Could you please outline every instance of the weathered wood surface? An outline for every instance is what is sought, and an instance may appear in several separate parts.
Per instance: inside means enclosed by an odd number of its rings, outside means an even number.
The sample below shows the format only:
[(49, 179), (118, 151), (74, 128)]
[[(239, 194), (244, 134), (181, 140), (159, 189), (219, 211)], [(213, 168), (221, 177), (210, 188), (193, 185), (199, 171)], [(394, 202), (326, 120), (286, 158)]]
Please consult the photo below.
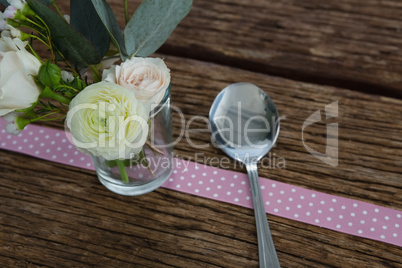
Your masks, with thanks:
[[(190, 13), (180, 24), (159, 52), (227, 65), (262, 73), (281, 76), (308, 82), (337, 86), (365, 92), (402, 98), (402, 5), (400, 1), (354, 0), (306, 0), (302, 1), (280, 0), (249, 1), (245, 0), (194, 0), (194, 4)], [(122, 14), (122, 0), (108, 0), (111, 6)], [(134, 0), (129, 2), (133, 9), (139, 5), (140, 0)], [(123, 15), (119, 22), (123, 24)]]
[[(111, 193), (99, 183), (93, 172), (36, 159), (22, 154), (0, 151), (0, 263), (5, 267), (258, 267), (257, 242), (252, 210), (165, 189), (159, 189), (152, 193), (138, 197), (124, 197)], [(298, 82), (213, 64), (165, 55), (159, 55), (165, 59), (172, 72), (173, 79), (172, 96), (173, 104), (182, 110), (187, 121), (193, 115), (208, 116), (209, 107), (217, 93), (228, 84), (238, 81), (255, 81), (274, 99), (281, 114), (287, 117), (282, 122), (278, 145), (272, 152), (286, 160), (286, 169), (260, 169), (260, 175), (276, 180), (316, 190), (402, 210), (401, 152), (402, 146), (402, 101), (388, 98), (367, 95), (346, 90)], [(268, 215), (274, 240), (282, 267), (399, 267), (402, 261), (402, 249), (391, 245), (357, 237), (274, 216)], [(339, 143), (340, 159), (338, 167), (333, 168), (321, 162), (306, 151), (301, 140), (301, 126), (310, 114), (334, 101), (339, 101), (339, 117), (332, 122), (339, 122)], [(305, 130), (307, 145), (323, 152), (325, 144), (325, 124), (314, 124)], [(180, 157), (194, 159), (194, 151), (184, 138), (175, 146), (175, 154)], [(209, 143), (209, 134), (190, 131), (192, 142)], [(212, 146), (198, 151), (207, 156), (225, 157), (222, 152)], [(177, 138), (182, 128), (178, 117), (174, 115), (174, 133)], [(203, 122), (196, 121), (189, 128), (204, 128)]]
[[(213, 1), (195, 0), (193, 9), (161, 49), (173, 76), (172, 101), (184, 114), (187, 122), (194, 115), (207, 117), (210, 105), (218, 92), (228, 84), (240, 81), (251, 81), (263, 88), (274, 100), (282, 116), (281, 131), (277, 146), (271, 151), (286, 161), (286, 169), (260, 169), (261, 176), (303, 187), (402, 210), (402, 101), (384, 96), (401, 97), (400, 33), (402, 6), (396, 1), (258, 1), (224, 0)], [(139, 197), (124, 197), (113, 194), (101, 185), (93, 172), (36, 159), (22, 154), (0, 151), (0, 267), (258, 267), (257, 244), (253, 210), (164, 189)], [(399, 247), (353, 236), (274, 216), (268, 214), (275, 244), (282, 267), (399, 267), (402, 262), (402, 251)], [(339, 101), (339, 114), (337, 118), (309, 126), (304, 133), (307, 145), (321, 152), (325, 152), (326, 136), (326, 123), (335, 122), (339, 124), (339, 166), (331, 167), (321, 162), (306, 151), (301, 138), (302, 124), (314, 111), (321, 110), (334, 101)], [(195, 161), (195, 152), (184, 138), (175, 146), (175, 155)], [(210, 134), (189, 131), (193, 143), (209, 144)], [(211, 146), (197, 151), (208, 157), (225, 157), (221, 151)], [(117, 14), (122, 14), (122, 1), (108, 0)], [(178, 137), (182, 126), (176, 113), (174, 119), (174, 136)], [(197, 119), (189, 129), (205, 128), (205, 124)], [(353, 90), (321, 86), (316, 83), (342, 86)], [(272, 74), (294, 78), (290, 80), (266, 75)], [(131, 0), (132, 10), (139, 4), (140, 0)], [(361, 94), (356, 90), (378, 95)], [(310, 81), (316, 84), (310, 84), (299, 81)], [(59, 1), (62, 6), (68, 1)], [(199, 156), (197, 161), (204, 162)]]
[[(159, 51), (163, 53), (222, 64), (256, 72), (285, 77), (311, 83), (330, 85), (383, 96), (402, 98), (402, 14), (402, 4), (398, 1), (328, 0), (324, 2), (320, 0), (309, 0), (303, 1), (283, 0), (279, 1), (271, 0), (257, 1), (235, 0), (194, 0), (193, 7), (189, 14), (179, 25), (165, 44)], [(116, 14), (123, 14), (123, 2), (119, 0), (107, 0)], [(132, 12), (139, 6), (142, 0), (129, 0), (129, 6)], [(68, 1), (60, 1), (63, 11), (68, 12)], [(118, 19), (120, 26), (124, 26), (124, 15), (119, 15)]]

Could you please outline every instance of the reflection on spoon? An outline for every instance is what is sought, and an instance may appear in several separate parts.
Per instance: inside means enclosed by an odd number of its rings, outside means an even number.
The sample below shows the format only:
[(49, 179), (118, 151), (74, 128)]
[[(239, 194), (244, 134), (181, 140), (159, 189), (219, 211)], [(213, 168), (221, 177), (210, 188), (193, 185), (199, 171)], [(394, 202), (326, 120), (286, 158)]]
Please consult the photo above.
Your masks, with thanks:
[(257, 162), (270, 151), (277, 139), (279, 132), (279, 115), (275, 105), (268, 95), (258, 87), (250, 83), (241, 82), (230, 85), (221, 91), (215, 99), (210, 110), (210, 125), (213, 137), (217, 147), (221, 148), (227, 155), (245, 164), (248, 172), (256, 220), (260, 266), (264, 268), (280, 267), (279, 261), (274, 246), (262, 200), (258, 177), (257, 166)]

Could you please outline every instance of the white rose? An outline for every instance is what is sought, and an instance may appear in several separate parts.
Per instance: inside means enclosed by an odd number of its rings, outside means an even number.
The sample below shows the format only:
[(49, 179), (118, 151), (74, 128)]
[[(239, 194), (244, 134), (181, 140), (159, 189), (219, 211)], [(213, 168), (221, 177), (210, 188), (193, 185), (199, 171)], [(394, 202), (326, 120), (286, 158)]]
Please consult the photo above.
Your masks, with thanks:
[(12, 51), (16, 52), (21, 50), (25, 50), (25, 47), (27, 43), (27, 41), (23, 41), (18, 38), (19, 37), (12, 36), (13, 31), (6, 30), (1, 33), (0, 44), (0, 58), (2, 58), (6, 52)]
[(18, 39), (12, 39), (9, 37), (2, 37), (0, 40), (0, 117), (15, 110), (27, 108), (37, 101), (40, 91), (33, 78), (33, 75), (37, 75), (41, 65), (40, 61), (24, 49), (24, 42)]
[(72, 141), (79, 150), (87, 154), (95, 156), (100, 156), (108, 160), (123, 159), (127, 159), (140, 152), (146, 141), (148, 133), (148, 126), (149, 112), (142, 103), (137, 100), (133, 92), (116, 84), (107, 82), (100, 82), (87, 87), (82, 91), (71, 101), (67, 115), (66, 122), (68, 129), (73, 137)]
[(170, 83), (170, 71), (167, 67), (162, 59), (156, 58), (147, 58), (133, 57), (121, 63), (119, 66), (111, 66), (111, 69), (104, 70), (103, 75), (103, 80), (109, 82), (116, 83), (126, 88), (134, 91), (137, 99), (141, 100), (144, 103), (159, 104), (163, 97)]

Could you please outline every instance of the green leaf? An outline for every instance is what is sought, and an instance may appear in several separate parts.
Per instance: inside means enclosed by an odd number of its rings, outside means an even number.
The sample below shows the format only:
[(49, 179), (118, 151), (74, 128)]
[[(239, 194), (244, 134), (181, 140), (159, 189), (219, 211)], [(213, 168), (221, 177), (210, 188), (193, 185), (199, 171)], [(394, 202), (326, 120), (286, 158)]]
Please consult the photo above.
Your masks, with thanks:
[(106, 1), (107, 0), (91, 0), (94, 7), (96, 11), (104, 25), (113, 43), (119, 51), (122, 59), (124, 60), (127, 58), (127, 54), (124, 42), (124, 38), (120, 28), (117, 22), (114, 14), (112, 10)]
[(39, 0), (39, 2), (41, 2), (43, 4), (48, 6), (52, 4), (52, 0)]
[(124, 31), (126, 50), (127, 48), (128, 55), (133, 56), (132, 55), (146, 57), (155, 52), (168, 38), (180, 21), (187, 15), (191, 8), (192, 4), (192, 0), (145, 0), (138, 8), (128, 23)]
[(9, 5), (10, 4), (6, 1), (8, 0), (0, 0), (0, 2), (4, 7), (8, 7)]
[[(40, 0), (38, 1), (48, 6), (52, 3), (52, 0)], [(4, 7), (8, 7), (9, 5), (8, 1), (6, 0), (0, 0), (0, 2)]]
[(61, 17), (46, 6), (40, 3), (39, 0), (26, 0), (31, 8), (47, 25), (51, 33), (52, 41), (64, 56), (73, 64), (77, 64), (92, 65), (100, 63), (101, 57), (93, 45)]
[(32, 105), (30, 107), (21, 109), (15, 110), (15, 112), (24, 113), (34, 110), (32, 109), (35, 108), (39, 101), (39, 98), (36, 102), (32, 103)]
[(91, 0), (71, 0), (70, 5), (70, 24), (93, 44), (100, 55), (103, 58), (109, 48), (110, 40), (108, 33), (105, 28), (94, 7)]

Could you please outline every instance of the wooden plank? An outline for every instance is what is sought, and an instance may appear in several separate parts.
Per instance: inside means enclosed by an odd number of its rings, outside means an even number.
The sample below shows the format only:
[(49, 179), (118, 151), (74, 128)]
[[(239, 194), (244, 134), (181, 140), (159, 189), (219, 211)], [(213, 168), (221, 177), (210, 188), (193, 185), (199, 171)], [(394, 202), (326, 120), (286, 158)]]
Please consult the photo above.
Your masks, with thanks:
[[(256, 235), (252, 210), (165, 189), (159, 189), (152, 193), (137, 197), (122, 197), (109, 192), (98, 182), (94, 172), (40, 160), (16, 153), (0, 151), (0, 262), (4, 267), (47, 266), (86, 267), (90, 266), (121, 267), (258, 267)], [(186, 120), (195, 115), (207, 117), (210, 106), (216, 94), (228, 84), (239, 81), (255, 82), (273, 98), (281, 114), (287, 117), (282, 122), (278, 144), (272, 152), (286, 160), (286, 168), (261, 169), (260, 174), (271, 179), (341, 196), (348, 197), (402, 210), (401, 182), (402, 116), (402, 101), (378, 96), (371, 96), (347, 90), (298, 82), (214, 64), (165, 55), (156, 55), (164, 58), (172, 73), (172, 103), (184, 113)], [(282, 267), (332, 267), (338, 265), (348, 267), (397, 267), (401, 262), (402, 248), (383, 243), (336, 232), (274, 216), (268, 215)], [(331, 167), (323, 163), (307, 152), (301, 140), (301, 129), (304, 122), (311, 114), (338, 100), (340, 116), (329, 121), (339, 123), (339, 166)], [(325, 150), (325, 121), (311, 126), (304, 131), (308, 146), (321, 151)], [(174, 148), (178, 157), (195, 159), (195, 151), (204, 155), (225, 157), (221, 150), (211, 147), (194, 150), (184, 138)], [(188, 136), (195, 142), (210, 144), (210, 134), (191, 131)], [(174, 119), (174, 136), (178, 137), (182, 129), (176, 113)], [(205, 127), (201, 121), (195, 121), (189, 128)], [(237, 167), (231, 169), (245, 171)]]
[[(182, 21), (159, 52), (167, 54), (207, 61), (272, 75), (280, 76), (296, 80), (345, 88), (368, 93), (398, 98), (402, 98), (402, 20), (402, 5), (397, 1), (365, 1), (364, 5), (358, 0), (329, 0), (324, 2), (318, 0), (296, 1), (288, 0), (284, 1), (264, 0), (255, 1), (235, 0), (195, 0), (189, 15)], [(124, 26), (124, 15), (123, 3), (119, 0), (108, 0), (118, 19), (119, 25)], [(139, 6), (142, 0), (129, 0), (130, 14)], [(58, 4), (63, 12), (68, 13), (69, 1), (60, 1)]]
[[(228, 84), (241, 81), (251, 81), (263, 88), (276, 103), (281, 116), (287, 116), (281, 122), (281, 131), (275, 151), (277, 158), (281, 157), (286, 159), (286, 169), (273, 168), (269, 170), (262, 170), (261, 174), (277, 180), (308, 187), (333, 194), (340, 193), (367, 201), (377, 202), (396, 208), (402, 208), (402, 200), (397, 193), (401, 191), (402, 153), (402, 120), (402, 102), (394, 99), (372, 96), (341, 89), (297, 82), (212, 64), (164, 56), (172, 70), (172, 75), (175, 88), (172, 98), (174, 102), (183, 112), (188, 120), (192, 116), (199, 115), (207, 117), (214, 97)], [(339, 123), (339, 166), (332, 167), (322, 162), (307, 152), (302, 140), (302, 127), (307, 118), (319, 109), (324, 116), (325, 106), (338, 100), (339, 110), (338, 118), (328, 121)], [(324, 153), (326, 141), (326, 123), (324, 119), (320, 124), (312, 125), (304, 130), (306, 145)], [(207, 133), (196, 133), (189, 131), (190, 136), (206, 143), (211, 139)], [(194, 153), (187, 143), (179, 143), (177, 147), (185, 151), (188, 157), (194, 157)], [(199, 150), (209, 156), (220, 154), (219, 150), (211, 146)], [(379, 187), (384, 191), (379, 197), (377, 191)], [(198, 120), (198, 127), (202, 128), (201, 120)], [(180, 123), (176, 119), (176, 127)], [(196, 128), (196, 124), (189, 127)]]
[[(360, 0), (329, 0), (324, 3), (318, 0), (296, 1), (275, 1), (216, 0), (218, 1), (195, 0), (191, 12), (179, 25), (165, 44), (160, 48), (159, 52), (232, 66), (252, 71), (318, 84), (330, 85), (383, 96), (402, 98), (402, 40), (401, 36), (402, 32), (402, 5), (397, 1), (365, 1), (363, 6)], [(124, 26), (123, 3), (118, 0), (108, 0), (118, 19), (119, 25)], [(57, 2), (64, 13), (69, 13), (69, 1)], [(130, 0), (129, 5), (131, 14), (142, 0)]]
[(182, 22), (160, 52), (210, 61), (263, 73), (276, 75), (304, 81), (343, 87), (365, 92), (402, 98), (402, 52), (401, 47), (402, 7), (399, 1), (364, 1), (364, 5), (360, 0), (337, 0), (321, 1), (317, 0), (299, 1), (259, 1), (225, 0), (213, 1), (199, 0), (194, 2), (194, 6), (188, 17)]
[[(167, 42), (159, 51), (162, 53), (208, 61), (262, 73), (280, 76), (302, 81), (330, 85), (381, 95), (402, 98), (402, 20), (402, 5), (397, 0), (385, 1), (335, 0), (280, 1), (270, 0), (249, 1), (241, 0), (195, 0), (191, 12), (179, 25)], [(123, 4), (118, 0), (108, 0), (116, 14), (123, 14)], [(139, 0), (129, 0), (130, 9), (133, 10), (143, 1)], [(120, 26), (124, 24), (124, 17), (119, 15)]]

